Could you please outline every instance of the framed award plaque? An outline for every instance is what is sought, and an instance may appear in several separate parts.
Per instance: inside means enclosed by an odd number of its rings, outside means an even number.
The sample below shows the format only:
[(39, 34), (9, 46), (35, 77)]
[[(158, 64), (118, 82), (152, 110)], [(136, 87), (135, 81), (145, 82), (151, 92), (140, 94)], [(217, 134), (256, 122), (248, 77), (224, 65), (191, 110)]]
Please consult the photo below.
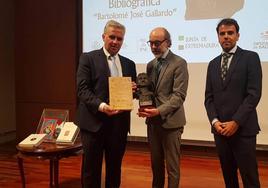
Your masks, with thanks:
[(118, 110), (132, 110), (133, 108), (133, 101), (132, 84), (131, 77), (109, 77), (109, 96), (110, 104), (109, 104), (113, 109)]

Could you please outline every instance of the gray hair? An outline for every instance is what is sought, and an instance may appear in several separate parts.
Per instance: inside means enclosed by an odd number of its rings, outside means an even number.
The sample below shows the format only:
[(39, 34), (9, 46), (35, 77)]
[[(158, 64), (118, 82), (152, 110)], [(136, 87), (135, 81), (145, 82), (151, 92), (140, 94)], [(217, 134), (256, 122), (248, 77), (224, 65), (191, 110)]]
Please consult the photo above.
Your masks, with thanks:
[(171, 36), (169, 32), (166, 28), (162, 27), (162, 28), (164, 32), (165, 38), (168, 42), (169, 47), (171, 47), (172, 43)]
[(164, 39), (167, 40), (168, 44), (168, 47), (171, 47), (172, 43), (171, 36), (169, 32), (166, 28), (162, 27), (158, 27), (154, 29), (151, 31), (151, 33), (156, 30), (159, 32), (160, 31), (161, 33), (162, 31), (164, 35)]
[(104, 28), (104, 34), (107, 33), (108, 28), (111, 27), (117, 28), (123, 30), (124, 34), (125, 32), (125, 26), (118, 22), (114, 20), (109, 20), (106, 24)]

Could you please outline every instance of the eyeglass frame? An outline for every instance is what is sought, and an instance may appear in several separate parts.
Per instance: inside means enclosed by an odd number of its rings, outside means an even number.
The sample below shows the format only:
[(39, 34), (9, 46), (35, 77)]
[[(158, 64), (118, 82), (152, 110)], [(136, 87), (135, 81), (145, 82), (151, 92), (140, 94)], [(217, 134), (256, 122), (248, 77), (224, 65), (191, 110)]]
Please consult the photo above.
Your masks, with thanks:
[(156, 45), (154, 46), (158, 47), (162, 45), (162, 43), (163, 43), (167, 40), (169, 39), (165, 39), (161, 41), (155, 40), (157, 41), (147, 41), (146, 43), (150, 46)]

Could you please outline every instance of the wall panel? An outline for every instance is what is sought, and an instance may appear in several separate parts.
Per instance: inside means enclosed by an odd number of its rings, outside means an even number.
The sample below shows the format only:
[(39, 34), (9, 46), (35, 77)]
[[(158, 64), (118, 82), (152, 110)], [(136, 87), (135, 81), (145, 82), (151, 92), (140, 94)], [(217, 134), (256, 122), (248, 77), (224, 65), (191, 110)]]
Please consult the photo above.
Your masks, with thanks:
[(71, 117), (73, 121), (76, 103), (75, 80), (75, 74), (77, 62), (78, 26), (78, 6), (79, 0), (48, 0), (44, 1), (38, 0), (27, 0), (25, 1), (16, 1), (15, 6), (15, 69), (16, 101), (17, 139), (19, 140), (33, 131), (32, 126), (38, 122), (43, 108), (53, 107), (56, 108), (66, 108), (71, 110)]

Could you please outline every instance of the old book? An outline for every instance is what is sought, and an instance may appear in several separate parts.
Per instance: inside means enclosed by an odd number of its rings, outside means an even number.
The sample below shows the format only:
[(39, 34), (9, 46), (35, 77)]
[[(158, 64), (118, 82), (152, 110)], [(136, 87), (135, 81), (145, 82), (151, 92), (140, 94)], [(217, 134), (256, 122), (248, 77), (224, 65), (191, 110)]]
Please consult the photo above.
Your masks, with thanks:
[(109, 103), (112, 108), (116, 110), (132, 110), (133, 108), (133, 99), (132, 86), (131, 77), (109, 77), (109, 97), (110, 103)]
[(56, 138), (56, 143), (59, 144), (74, 144), (75, 141), (79, 133), (79, 128), (72, 122), (65, 122), (57, 139)]
[(48, 135), (44, 134), (30, 134), (30, 135), (18, 144), (21, 147), (30, 147), (30, 148), (39, 146), (43, 141), (46, 137)]

